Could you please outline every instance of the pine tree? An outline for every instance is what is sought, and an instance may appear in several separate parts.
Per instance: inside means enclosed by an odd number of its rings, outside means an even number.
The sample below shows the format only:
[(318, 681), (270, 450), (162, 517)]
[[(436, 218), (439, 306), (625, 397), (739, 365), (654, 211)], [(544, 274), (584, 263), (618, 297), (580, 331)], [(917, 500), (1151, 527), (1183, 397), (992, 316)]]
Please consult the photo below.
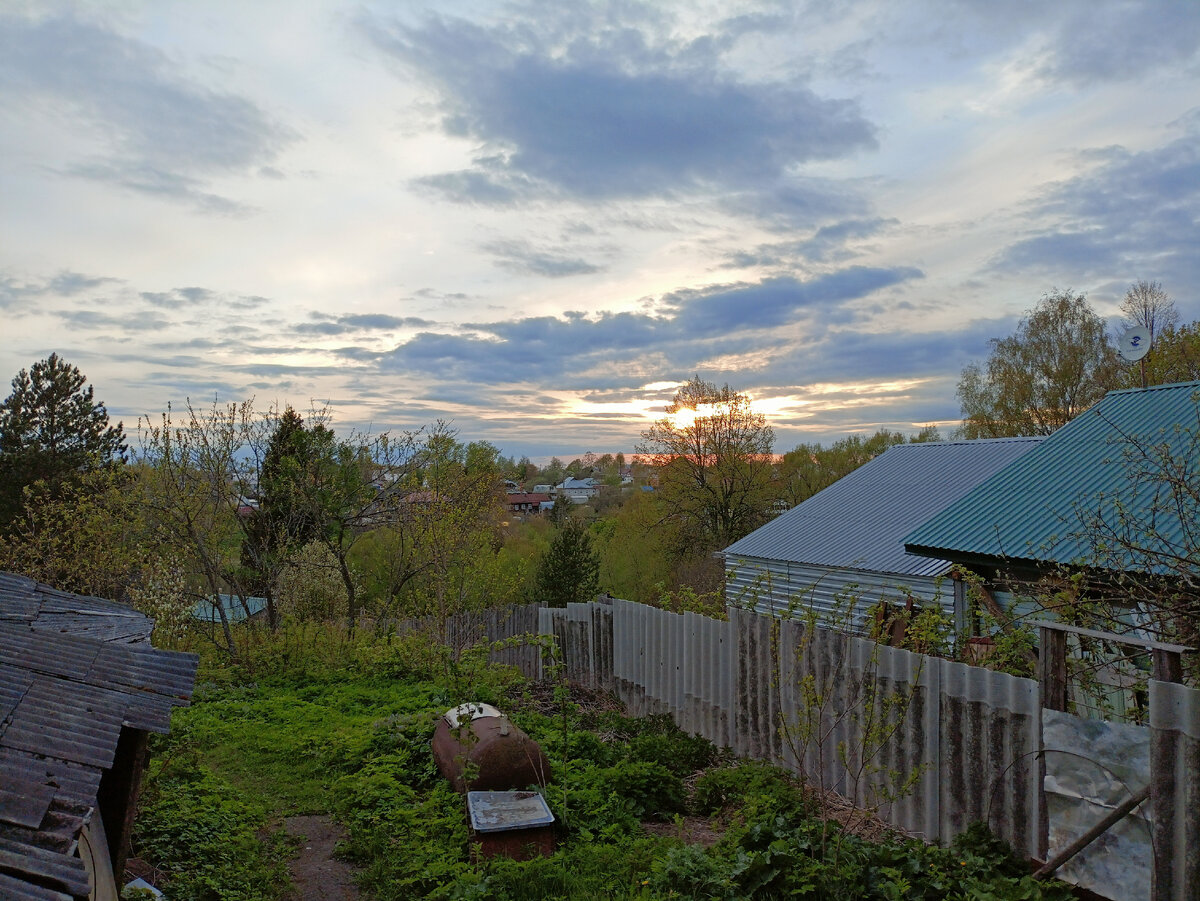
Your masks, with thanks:
[(587, 526), (579, 520), (567, 519), (554, 537), (536, 572), (532, 600), (554, 607), (563, 607), (570, 602), (586, 602), (592, 600), (597, 592), (599, 583), (599, 560), (592, 546)]
[(301, 416), (290, 405), (279, 418), (269, 440), (259, 476), (258, 507), (247, 525), (241, 556), (243, 567), (252, 572), (251, 590), (260, 595), (269, 594), (271, 581), (286, 554), (318, 538), (322, 525), (296, 482), (308, 475), (313, 442)]
[(93, 388), (78, 369), (52, 353), (48, 358), (33, 364), (29, 370), (22, 369), (12, 381), (12, 392), (0, 405), (0, 530), (7, 532), (23, 508), (23, 492), (26, 487), (40, 481), (53, 493), (82, 473), (123, 462), (127, 451), (121, 422), (111, 427), (105, 405), (95, 399)]

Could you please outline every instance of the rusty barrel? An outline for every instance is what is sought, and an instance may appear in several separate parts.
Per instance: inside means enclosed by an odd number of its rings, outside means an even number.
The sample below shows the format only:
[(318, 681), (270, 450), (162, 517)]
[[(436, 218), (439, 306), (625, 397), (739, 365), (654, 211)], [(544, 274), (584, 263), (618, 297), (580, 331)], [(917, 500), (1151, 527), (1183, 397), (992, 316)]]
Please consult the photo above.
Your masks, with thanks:
[(549, 762), (537, 743), (515, 725), (494, 706), (470, 702), (448, 711), (439, 719), (432, 743), (433, 753), (440, 772), (460, 791), (499, 791), (525, 788), (531, 785), (545, 785), (551, 776)]

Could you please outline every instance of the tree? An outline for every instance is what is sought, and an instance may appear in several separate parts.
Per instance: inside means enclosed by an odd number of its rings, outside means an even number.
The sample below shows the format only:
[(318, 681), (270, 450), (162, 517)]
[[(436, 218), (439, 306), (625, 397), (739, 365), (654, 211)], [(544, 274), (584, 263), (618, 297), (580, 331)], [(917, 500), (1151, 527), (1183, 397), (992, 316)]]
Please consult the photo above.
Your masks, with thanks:
[(249, 489), (242, 463), (247, 446), (254, 442), (256, 419), (251, 401), (223, 406), (214, 402), (210, 409), (198, 409), (187, 403), (186, 416), (177, 421), (170, 406), (157, 425), (148, 419), (138, 424), (142, 442), (138, 461), (139, 495), (155, 543), (179, 549), (194, 600), (211, 602), (220, 616), (226, 652), (237, 653), (224, 605), (216, 601), (224, 593), (248, 595), (246, 584), (240, 580), (239, 555), (244, 539), (245, 520), (238, 515), (240, 500)]
[[(1141, 280), (1130, 286), (1121, 305), (1122, 325), (1125, 330), (1139, 325), (1149, 331), (1151, 350), (1162, 332), (1175, 326), (1179, 318), (1175, 305), (1160, 283)], [(1144, 355), (1138, 362), (1135, 375), (1132, 367), (1128, 368), (1126, 383), (1129, 387), (1139, 387), (1150, 384), (1148, 372), (1149, 362)]]
[(770, 489), (774, 433), (763, 415), (752, 410), (749, 398), (726, 385), (720, 388), (696, 376), (677, 392), (665, 416), (643, 432), (639, 453), (651, 455), (658, 471), (659, 485), (656, 495), (667, 516), (681, 521), (695, 551), (703, 552), (726, 546), (756, 528), (767, 518), (772, 502)]
[(122, 423), (111, 427), (105, 405), (94, 398), (94, 390), (79, 370), (52, 353), (48, 358), (33, 364), (29, 370), (22, 369), (12, 381), (12, 392), (0, 405), (0, 530), (7, 531), (23, 507), (23, 489), (41, 480), (56, 494), (59, 487), (77, 478), (81, 473), (124, 461), (126, 451)]
[[(1182, 326), (1166, 325), (1157, 333), (1149, 353), (1139, 361), (1144, 367), (1147, 386), (1200, 380), (1200, 322), (1192, 322)], [(1125, 387), (1141, 387), (1141, 368), (1129, 367), (1126, 371)]]
[[(858, 435), (853, 435), (835, 442), (828, 449), (819, 444), (802, 444), (784, 454), (777, 468), (775, 489), (778, 497), (790, 506), (797, 505), (876, 457), (893, 445), (906, 443), (902, 433), (881, 429), (866, 439)], [(938, 440), (936, 429), (926, 429), (911, 438), (912, 442)]]
[(964, 369), (957, 390), (964, 421), (959, 433), (966, 438), (1047, 435), (1097, 402), (1108, 390), (1118, 386), (1122, 366), (1108, 338), (1104, 321), (1088, 306), (1085, 297), (1069, 290), (1047, 295), (1023, 318), (1012, 336), (990, 340), (992, 350), (984, 368), (973, 362)]
[(1120, 307), (1123, 316), (1122, 323), (1124, 327), (1143, 326), (1149, 330), (1152, 344), (1156, 336), (1165, 328), (1172, 327), (1178, 323), (1179, 315), (1169, 294), (1162, 288), (1161, 283), (1139, 280), (1128, 289)]
[[(291, 554), (318, 538), (324, 525), (303, 501), (294, 481), (311, 468), (306, 456), (315, 444), (307, 439), (304, 419), (289, 405), (277, 419), (269, 410), (264, 418), (271, 431), (264, 451), (259, 450), (260, 441), (251, 441), (247, 450), (257, 462), (257, 507), (251, 512), (241, 514), (246, 522), (241, 549), (241, 563), (247, 574), (247, 591), (267, 599), (268, 619), (273, 628), (276, 624), (274, 587)], [(319, 412), (313, 428), (324, 429)]]
[(567, 603), (580, 603), (593, 600), (598, 590), (599, 578), (599, 560), (593, 548), (587, 526), (581, 521), (572, 517), (563, 522), (536, 571), (532, 596), (533, 602), (541, 602), (553, 607), (565, 607)]

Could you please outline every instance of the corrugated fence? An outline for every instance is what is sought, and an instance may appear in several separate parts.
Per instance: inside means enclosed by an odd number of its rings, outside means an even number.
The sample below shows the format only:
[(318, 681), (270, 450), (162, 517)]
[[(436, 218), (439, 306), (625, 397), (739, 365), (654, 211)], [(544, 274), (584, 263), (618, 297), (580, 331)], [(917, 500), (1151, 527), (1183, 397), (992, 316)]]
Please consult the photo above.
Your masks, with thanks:
[(491, 644), (505, 642), (504, 646), (492, 650), (488, 656), (491, 662), (517, 667), (527, 678), (535, 679), (541, 676), (541, 652), (535, 641), (539, 631), (539, 612), (545, 609), (540, 603), (520, 606), (500, 607), (459, 613), (445, 618), (431, 616), (376, 623), (377, 628), (392, 624), (399, 633), (417, 631), (434, 636), (457, 653), (485, 642)]
[[(878, 811), (885, 821), (928, 840), (945, 843), (978, 819), (1030, 859), (1037, 859), (1046, 817), (1041, 790), (1042, 710), (1038, 682), (879, 645), (866, 639), (732, 607), (726, 622), (689, 613), (677, 614), (621, 600), (541, 610), (540, 632), (556, 636), (569, 681), (615, 692), (634, 714), (669, 713), (682, 728), (742, 754), (792, 767), (810, 781)], [(1178, 900), (1200, 897), (1200, 856), (1190, 853), (1200, 841), (1200, 692), (1172, 684), (1151, 682), (1151, 777), (1161, 785), (1155, 806), (1154, 898)]]

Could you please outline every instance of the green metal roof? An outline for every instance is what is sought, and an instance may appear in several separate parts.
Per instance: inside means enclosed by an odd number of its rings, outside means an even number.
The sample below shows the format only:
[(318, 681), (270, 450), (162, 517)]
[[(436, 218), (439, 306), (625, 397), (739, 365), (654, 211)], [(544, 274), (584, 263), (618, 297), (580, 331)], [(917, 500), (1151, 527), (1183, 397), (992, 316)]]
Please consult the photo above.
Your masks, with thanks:
[[(1195, 486), (1200, 486), (1200, 381), (1113, 392), (905, 537), (907, 551), (954, 560), (982, 562), (1003, 560), (1085, 564), (1092, 556), (1091, 544), (1083, 533), (1083, 523), (1090, 510), (1112, 517), (1120, 509), (1142, 514), (1154, 511), (1156, 532), (1164, 549), (1196, 548), (1200, 497), (1178, 507), (1162, 503), (1162, 480), (1133, 477), (1147, 469), (1146, 456), (1139, 462), (1138, 448), (1163, 448), (1184, 467), (1183, 474)], [(1126, 558), (1121, 568), (1137, 568), (1138, 561)]]

